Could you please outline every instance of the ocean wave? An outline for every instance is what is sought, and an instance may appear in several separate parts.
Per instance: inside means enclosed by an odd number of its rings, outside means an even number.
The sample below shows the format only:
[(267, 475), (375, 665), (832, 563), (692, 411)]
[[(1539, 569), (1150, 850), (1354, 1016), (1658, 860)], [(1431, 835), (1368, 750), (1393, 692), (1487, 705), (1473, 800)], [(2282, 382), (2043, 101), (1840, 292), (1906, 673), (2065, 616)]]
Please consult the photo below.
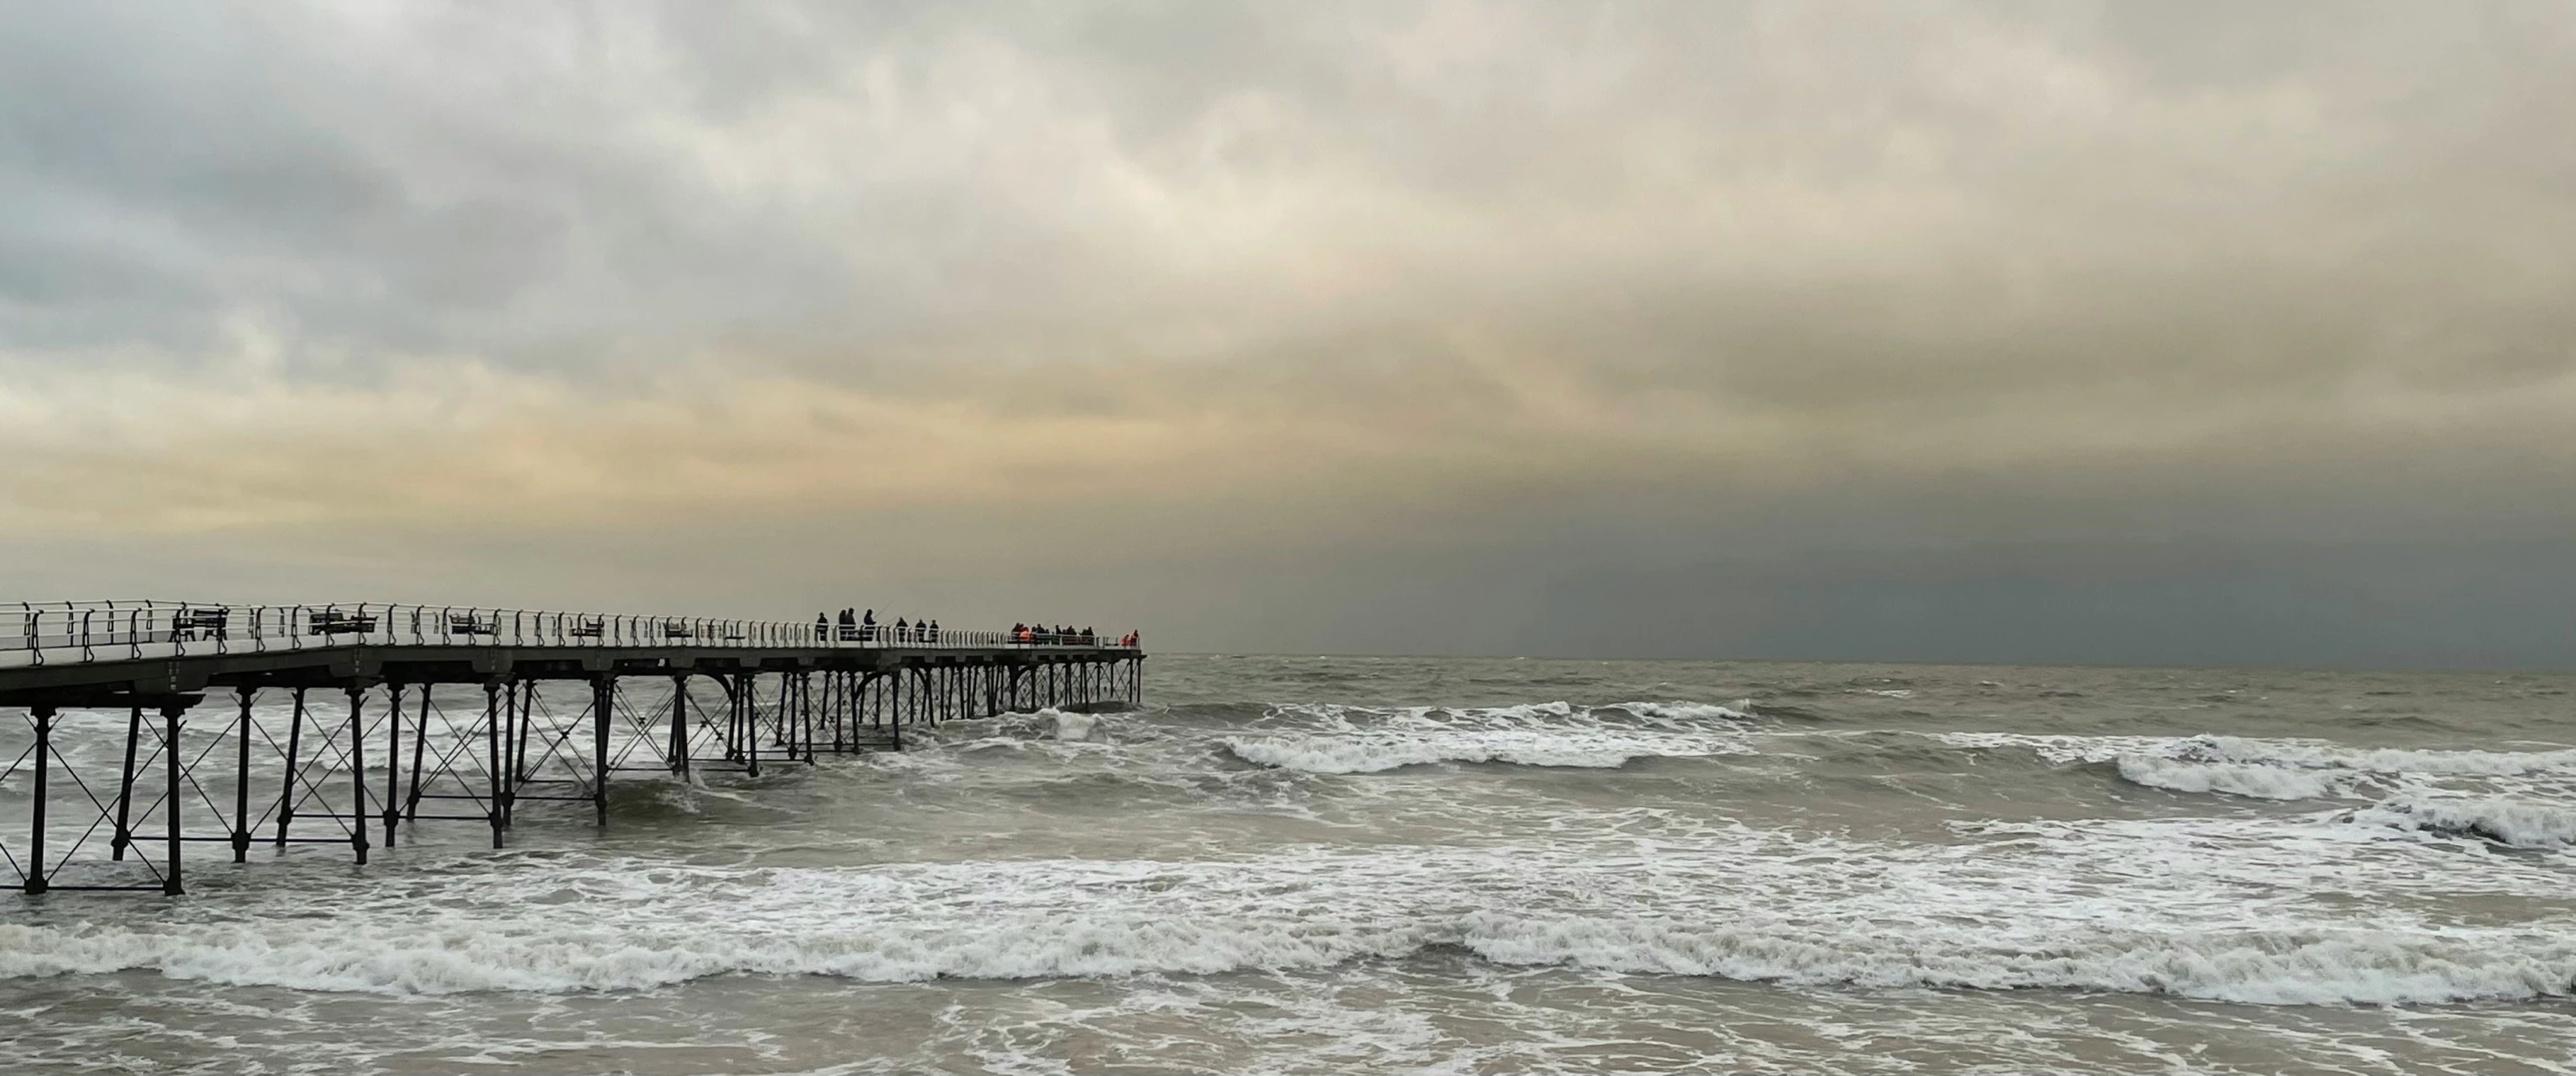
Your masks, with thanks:
[(1542, 724), (1565, 724), (1584, 726), (1641, 724), (1654, 727), (1697, 728), (1718, 725), (1734, 728), (1756, 717), (1751, 699), (1738, 699), (1727, 705), (1684, 700), (1640, 701), (1587, 705), (1560, 700), (1495, 706), (1435, 706), (1381, 707), (1309, 702), (1285, 703), (1269, 707), (1265, 717), (1313, 721), (1330, 727), (1403, 726), (1466, 726), (1507, 727)]
[(2493, 797), (2436, 797), (2414, 796), (2395, 799), (2352, 813), (2351, 820), (2412, 831), (2478, 838), (2513, 847), (2543, 849), (2576, 848), (2576, 808)]
[(1478, 922), (1466, 945), (1489, 959), (1508, 964), (1565, 964), (1631, 973), (1671, 973), (1796, 984), (1993, 989), (2057, 988), (2163, 994), (2257, 1004), (2395, 1004), (2569, 997), (2576, 989), (2576, 941), (2528, 933), (2508, 939), (2399, 934), (2366, 929), (2155, 934), (2115, 931), (2080, 937), (2038, 938), (1994, 937), (1973, 930), (1887, 934), (1858, 931), (1711, 927), (1667, 921), (1565, 920), (1550, 922), (1491, 915)]
[(2357, 748), (2312, 741), (2255, 739), (2204, 735), (2176, 741), (2172, 749), (2177, 757), (2213, 762), (2263, 763), (2314, 769), (2336, 769), (2388, 775), (2517, 776), (2557, 770), (2576, 770), (2576, 750), (2565, 749), (2523, 752), (2378, 748)]
[(510, 991), (556, 993), (648, 989), (726, 974), (817, 975), (883, 983), (942, 979), (1017, 980), (1294, 970), (1408, 956), (1434, 947), (1461, 948), (1493, 963), (1865, 988), (2064, 989), (2149, 993), (2257, 1004), (2411, 1004), (2570, 997), (2576, 983), (2576, 941), (2528, 932), (2406, 933), (2365, 929), (2032, 935), (1967, 927), (1884, 928), (1519, 914), (1479, 911), (1409, 923), (1324, 923), (1296, 920), (1022, 918), (930, 929), (842, 930), (797, 937), (670, 933), (651, 937), (596, 930), (538, 936), (435, 920), (415, 929), (266, 932), (247, 926), (183, 933), (0, 926), (0, 978), (152, 969), (177, 979), (324, 991), (417, 994)]
[(1756, 717), (1753, 700), (1747, 698), (1725, 705), (1682, 701), (1660, 702), (1629, 702), (1601, 708), (1609, 710), (1622, 710), (1642, 718), (1674, 720), (1692, 722), (1715, 721), (1741, 722)]
[(2318, 741), (2261, 739), (2208, 735), (2181, 737), (2035, 735), (2002, 733), (1936, 733), (1929, 738), (1948, 747), (1974, 750), (2027, 749), (2054, 766), (2112, 764), (2119, 777), (2132, 784), (2182, 792), (2223, 794), (2284, 801), (2365, 798), (2448, 778), (2497, 778), (2576, 774), (2576, 750), (2507, 751), (2356, 748)]
[(1476, 730), (1448, 734), (1409, 736), (1377, 735), (1285, 735), (1261, 737), (1230, 737), (1220, 741), (1234, 757), (1258, 765), (1323, 774), (1373, 773), (1409, 766), (1448, 762), (1501, 763), (1541, 767), (1616, 768), (1640, 757), (1694, 757), (1750, 750), (1729, 745), (1658, 738), (1504, 730)]
[(1935, 733), (1930, 737), (1949, 746), (1979, 749), (2026, 747), (2055, 763), (2100, 763), (2131, 755), (2207, 764), (2240, 764), (2392, 775), (2461, 776), (2517, 776), (2556, 771), (2576, 772), (2576, 748), (2532, 751), (2441, 750), (2349, 747), (2320, 741), (2248, 738), (2205, 734), (2185, 737), (2043, 735), (2005, 733)]
[[(2576, 937), (2563, 914), (2504, 926), (2423, 913), (2429, 899), (2472, 891), (2526, 897), (2559, 893), (2564, 875), (2528, 856), (2464, 865), (2447, 848), (2351, 837), (2349, 826), (2326, 819), (2157, 819), (1991, 827), (1962, 844), (1873, 840), (1675, 816), (1660, 810), (1567, 807), (1543, 833), (1499, 844), (1298, 845), (1221, 858), (1003, 858), (839, 866), (726, 866), (622, 855), (508, 852), (429, 875), (313, 876), (314, 893), (281, 893), (264, 916), (191, 900), (167, 916), (81, 923), (76, 900), (0, 928), (0, 977), (145, 971), (213, 983), (401, 994), (639, 990), (723, 974), (827, 975), (867, 981), (1010, 980), (1303, 969), (1452, 948), (1495, 962), (1808, 984), (2117, 990), (2269, 1003), (2398, 1003), (2566, 996), (2576, 979)], [(2274, 899), (2279, 889), (2331, 885), (2364, 868), (2388, 881), (2361, 910)]]
[(2189, 762), (2140, 754), (2120, 754), (2116, 760), (2118, 775), (2134, 784), (2182, 792), (2226, 794), (2285, 801), (2354, 795), (2354, 778), (2336, 773), (2262, 764)]
[(1691, 757), (1749, 752), (1738, 730), (1747, 713), (1734, 707), (1688, 702), (1633, 702), (1597, 707), (1552, 702), (1485, 708), (1383, 710), (1299, 705), (1280, 708), (1280, 714), (1319, 719), (1316, 724), (1260, 734), (1223, 737), (1219, 742), (1235, 758), (1261, 766), (1328, 774), (1370, 773), (1429, 763), (1500, 763), (1542, 767), (1615, 768), (1641, 757)]

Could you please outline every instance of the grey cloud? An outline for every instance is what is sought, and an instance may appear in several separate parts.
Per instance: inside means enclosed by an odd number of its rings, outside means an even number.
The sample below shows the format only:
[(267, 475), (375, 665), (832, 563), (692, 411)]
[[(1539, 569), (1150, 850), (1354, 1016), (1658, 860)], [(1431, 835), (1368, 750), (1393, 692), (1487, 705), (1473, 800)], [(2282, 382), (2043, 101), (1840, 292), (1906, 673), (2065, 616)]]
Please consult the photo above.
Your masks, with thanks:
[[(0, 517), (23, 531), (11, 585), (49, 591), (188, 564), (262, 590), (299, 578), (473, 589), (483, 577), (578, 604), (606, 595), (801, 607), (800, 579), (1017, 616), (999, 585), (1141, 612), (1211, 646), (2081, 659), (2530, 662), (2566, 656), (2513, 633), (2535, 616), (2500, 564), (2551, 594), (2571, 573), (2546, 540), (2569, 522), (2576, 387), (2576, 15), (2542, 4), (1545, 4), (841, 5), (14, 7), (0, 53), (0, 405), (20, 472), (0, 478)], [(678, 566), (709, 549), (752, 546), (783, 568), (703, 585)], [(888, 565), (961, 563), (967, 549), (1034, 565), (1004, 580), (909, 579)], [(114, 528), (128, 569), (36, 534)], [(870, 471), (922, 466), (953, 479), (946, 492), (871, 484)], [(1135, 459), (1044, 449), (1078, 431), (1112, 431)], [(836, 565), (840, 527), (881, 538), (883, 564)], [(494, 546), (471, 537), (496, 521), (526, 540)], [(368, 450), (300, 451), (345, 435)], [(700, 517), (759, 517), (747, 534)]]

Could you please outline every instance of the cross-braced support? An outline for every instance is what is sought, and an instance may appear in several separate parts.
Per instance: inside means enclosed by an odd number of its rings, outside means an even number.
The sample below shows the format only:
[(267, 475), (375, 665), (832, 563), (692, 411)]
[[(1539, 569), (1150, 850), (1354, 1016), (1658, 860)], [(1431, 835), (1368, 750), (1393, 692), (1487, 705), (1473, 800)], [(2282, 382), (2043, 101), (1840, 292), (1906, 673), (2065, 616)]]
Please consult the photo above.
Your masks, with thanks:
[[(611, 822), (610, 777), (622, 773), (695, 782), (729, 771), (755, 777), (787, 760), (815, 764), (823, 754), (903, 748), (908, 729), (1014, 711), (1140, 700), (1141, 653), (1005, 648), (976, 653), (876, 650), (645, 661), (520, 653), (497, 646), (470, 661), (398, 662), (381, 659), (247, 663), (216, 689), (223, 718), (191, 731), (185, 719), (201, 690), (146, 692), (133, 680), (56, 696), (11, 695), (0, 675), (0, 704), (23, 711), (24, 729), (0, 721), (0, 783), (27, 814), (0, 822), (0, 857), (26, 894), (98, 887), (180, 893), (186, 841), (225, 844), (238, 865), (262, 844), (285, 856), (305, 845), (343, 846), (358, 864), (420, 843), (420, 824), (465, 820), (487, 830), (493, 848), (556, 802), (584, 804), (594, 826)], [(368, 631), (368, 619), (314, 620), (315, 632)], [(460, 634), (489, 634), (482, 620), (428, 618)]]

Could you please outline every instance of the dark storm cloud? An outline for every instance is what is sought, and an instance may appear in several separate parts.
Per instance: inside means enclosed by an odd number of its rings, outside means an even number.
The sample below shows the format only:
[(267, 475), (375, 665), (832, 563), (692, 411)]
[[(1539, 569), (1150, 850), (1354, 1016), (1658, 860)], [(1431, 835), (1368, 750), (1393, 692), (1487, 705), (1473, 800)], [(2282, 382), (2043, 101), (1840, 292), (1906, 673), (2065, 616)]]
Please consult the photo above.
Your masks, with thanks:
[[(1121, 610), (1209, 646), (2149, 660), (2554, 661), (2525, 600), (2576, 578), (2548, 543), (2576, 519), (2576, 197), (2576, 15), (2542, 4), (1125, 4), (1083, 5), (12, 6), (0, 48), (0, 434), (11, 587), (53, 595), (205, 573), (243, 588), (404, 586), (419, 595), (592, 604), (608, 593), (760, 611), (831, 584), (1012, 620), (1029, 597)], [(721, 548), (747, 565), (706, 586), (689, 564)]]

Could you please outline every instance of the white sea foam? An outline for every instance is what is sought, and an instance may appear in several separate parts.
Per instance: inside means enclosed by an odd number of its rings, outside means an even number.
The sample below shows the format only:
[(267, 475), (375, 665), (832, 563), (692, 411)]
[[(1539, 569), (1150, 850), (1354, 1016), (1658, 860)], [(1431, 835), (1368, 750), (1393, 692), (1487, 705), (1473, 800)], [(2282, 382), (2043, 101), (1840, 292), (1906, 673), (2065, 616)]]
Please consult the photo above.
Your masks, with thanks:
[(2311, 740), (2263, 739), (2208, 735), (2179, 737), (2036, 735), (2004, 733), (1934, 733), (1930, 738), (1952, 746), (1983, 749), (2026, 746), (2052, 762), (2106, 762), (2131, 754), (2190, 762), (2247, 764), (2388, 774), (2513, 776), (2554, 771), (2576, 772), (2576, 748), (2522, 752), (2356, 748)]
[[(2576, 920), (2563, 910), (2563, 855), (2457, 855), (2456, 833), (2539, 849), (2576, 843), (2576, 821), (2528, 798), (2421, 796), (2414, 777), (2462, 775), (2481, 789), (2542, 784), (2576, 752), (2367, 751), (2314, 741), (1940, 734), (1953, 747), (2025, 747), (2053, 761), (2107, 763), (2140, 785), (2286, 799), (2395, 787), (2407, 793), (2361, 811), (2221, 812), (2176, 803), (2175, 818), (1961, 820), (1941, 839), (1859, 840), (1808, 818), (1772, 830), (1738, 818), (1720, 793), (1705, 808), (1663, 800), (1614, 812), (1575, 809), (1538, 774), (1515, 780), (1324, 781), (1212, 763), (1219, 749), (1276, 768), (1356, 774), (1440, 760), (1611, 767), (1642, 756), (1738, 753), (1757, 735), (1743, 703), (1639, 702), (1594, 708), (1553, 702), (1487, 709), (1283, 707), (1249, 729), (1047, 712), (925, 729), (915, 751), (845, 760), (871, 799), (896, 794), (873, 821), (953, 812), (874, 863), (814, 851), (687, 859), (718, 831), (694, 829), (665, 857), (585, 851), (484, 862), (441, 849), (425, 871), (412, 844), (363, 873), (260, 878), (115, 922), (75, 923), (76, 896), (0, 928), (0, 977), (141, 969), (203, 982), (394, 994), (630, 990), (743, 972), (896, 981), (1122, 976), (1202, 985), (1229, 999), (1247, 976), (1188, 979), (1200, 973), (1363, 966), (1309, 979), (1341, 984), (1460, 961), (1866, 987), (2143, 991), (2244, 1002), (2381, 1004), (2568, 997), (2576, 974)], [(1366, 841), (1313, 846), (1314, 824), (1189, 843), (1214, 815), (1097, 812), (1070, 797), (1039, 801), (1073, 816), (1028, 808), (1027, 783), (1097, 772), (1158, 774), (1183, 792), (1286, 789)], [(1408, 809), (1451, 802), (1474, 826), (1407, 831)], [(1228, 817), (1280, 814), (1272, 802), (1218, 798)], [(1136, 831), (1132, 842), (1064, 841), (1084, 826)], [(982, 822), (1008, 836), (961, 853), (959, 835)], [(1558, 774), (1568, 788), (1617, 780)]]
[(2059, 988), (2155, 993), (2261, 1004), (2412, 1003), (2569, 996), (2576, 976), (2576, 945), (2559, 937), (2528, 936), (2468, 940), (2412, 936), (2362, 929), (2290, 933), (2221, 931), (2160, 935), (2109, 930), (2083, 937), (1998, 937), (1971, 930), (1890, 936), (1857, 931), (1727, 927), (1659, 921), (1573, 920), (1541, 921), (1498, 915), (1481, 919), (1464, 943), (1485, 957), (1504, 963), (1566, 963), (1615, 971), (1672, 973), (1810, 984), (1998, 989)]
[(729, 973), (828, 975), (884, 983), (942, 978), (1025, 979), (1314, 968), (1370, 957), (1398, 957), (1439, 945), (1460, 946), (1502, 965), (1564, 964), (1613, 971), (1871, 987), (2058, 988), (2155, 993), (2263, 1004), (2416, 1003), (2568, 997), (2576, 977), (2576, 943), (2537, 935), (2416, 936), (2361, 929), (2282, 934), (2254, 931), (2158, 935), (2115, 931), (2044, 937), (1963, 930), (1922, 932), (1584, 917), (1539, 917), (1486, 910), (1412, 925), (1330, 928), (1292, 922), (1000, 922), (979, 930), (937, 934), (834, 934), (811, 938), (637, 938), (597, 933), (546, 940), (460, 931), (322, 935), (309, 941), (263, 937), (245, 931), (190, 937), (107, 931), (78, 937), (0, 926), (0, 977), (154, 968), (174, 978), (318, 990), (421, 994), (498, 990), (550, 992), (649, 988)]
[(1442, 762), (1499, 763), (1549, 767), (1614, 768), (1641, 757), (1690, 757), (1749, 752), (1737, 724), (1748, 715), (1731, 707), (1689, 702), (1633, 702), (1595, 708), (1552, 702), (1487, 708), (1415, 708), (1396, 710), (1302, 705), (1279, 708), (1279, 714), (1321, 719), (1263, 735), (1225, 737), (1220, 742), (1235, 757), (1259, 765), (1314, 773), (1353, 774)]
[(2553, 804), (2525, 802), (2497, 797), (2405, 796), (2355, 812), (2353, 820), (2407, 830), (2473, 836), (2517, 847), (2544, 849), (2576, 848), (2576, 808)]
[(2353, 795), (2351, 778), (2333, 773), (2258, 764), (2184, 762), (2146, 755), (2124, 754), (2117, 757), (2118, 772), (2124, 779), (2139, 785), (2193, 793), (2220, 793), (2276, 800), (2296, 800)]
[(2253, 739), (2221, 736), (2199, 736), (2177, 741), (2175, 750), (2211, 761), (2258, 762), (2309, 768), (2341, 769), (2386, 774), (2515, 776), (2557, 770), (2576, 771), (2576, 749), (2522, 752), (2357, 748), (2313, 741)]
[[(458, 909), (409, 891), (374, 894), (334, 919), (202, 921), (141, 926), (0, 926), (0, 977), (151, 969), (179, 979), (395, 994), (639, 989), (732, 973), (824, 975), (887, 982), (942, 978), (1033, 979), (1315, 968), (1455, 946), (1497, 963), (1866, 987), (2045, 988), (2154, 992), (2254, 1003), (2409, 1003), (2568, 996), (2576, 974), (2576, 937), (2554, 923), (2514, 929), (2305, 922), (2245, 901), (2211, 900), (2209, 877), (2167, 871), (2103, 905), (2090, 887), (2047, 872), (2062, 849), (1991, 848), (1972, 861), (1924, 848), (1893, 850), (1743, 831), (1704, 850), (1669, 849), (1643, 860), (1544, 846), (1285, 853), (1236, 862), (1068, 861), (892, 865), (879, 869), (721, 870), (605, 864), (582, 876), (586, 897), (621, 909), (605, 920), (581, 904), (534, 904), (508, 874), (454, 880), (485, 907)], [(1867, 879), (1832, 864), (1876, 860), (1893, 873)]]
[(1945, 732), (1924, 734), (1933, 741), (1952, 747), (1973, 750), (2027, 749), (2046, 761), (2060, 765), (2109, 762), (2129, 753), (2164, 755), (2180, 740), (2171, 737), (2043, 735), (1991, 732)]
[(1739, 699), (1727, 705), (1682, 701), (1656, 702), (1630, 702), (1604, 708), (1623, 710), (1640, 717), (1690, 721), (1742, 721), (1754, 717), (1754, 705), (1751, 699)]
[(2540, 775), (2576, 775), (2576, 749), (2520, 752), (2357, 748), (2316, 741), (2226, 737), (2046, 736), (2000, 733), (1936, 733), (1930, 737), (1949, 746), (1987, 750), (2021, 746), (2058, 765), (2114, 762), (2122, 779), (2144, 786), (2194, 793), (2217, 793), (2278, 800), (2366, 797), (2446, 778), (2498, 778)]
[(1495, 762), (1544, 767), (1615, 768), (1639, 757), (1682, 757), (1729, 753), (1719, 745), (1687, 743), (1670, 738), (1622, 737), (1602, 734), (1516, 730), (1480, 730), (1434, 735), (1295, 735), (1226, 738), (1223, 745), (1237, 757), (1254, 764), (1313, 773), (1344, 774), (1377, 772), (1409, 766), (1445, 762), (1487, 763)]

